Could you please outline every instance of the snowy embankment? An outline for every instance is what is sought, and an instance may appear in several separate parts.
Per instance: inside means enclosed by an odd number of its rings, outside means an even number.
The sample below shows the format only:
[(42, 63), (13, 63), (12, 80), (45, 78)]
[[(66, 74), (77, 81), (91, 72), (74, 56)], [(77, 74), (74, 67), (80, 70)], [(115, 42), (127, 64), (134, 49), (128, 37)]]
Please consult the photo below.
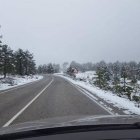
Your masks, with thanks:
[(39, 80), (40, 80), (44, 77), (40, 75), (33, 75), (31, 76), (8, 76), (7, 78), (3, 79), (1, 75), (0, 78), (0, 91), (3, 90), (9, 89), (15, 87), (29, 83)]
[(73, 79), (62, 74), (57, 74), (57, 75), (62, 77), (66, 79), (74, 84), (82, 87), (86, 89), (91, 92), (93, 96), (95, 95), (107, 102), (113, 104), (114, 107), (118, 107), (120, 109), (125, 110), (124, 113), (127, 114), (132, 114), (132, 113), (140, 115), (140, 108), (137, 107), (134, 101), (129, 101), (131, 100), (121, 97), (120, 97), (116, 95), (111, 92), (102, 90), (90, 84), (88, 80), (86, 80), (87, 78), (91, 79), (95, 76), (94, 75), (95, 72), (88, 72), (84, 73), (78, 73), (80, 74), (76, 75), (76, 78), (81, 79), (85, 79), (84, 81), (76, 80)]

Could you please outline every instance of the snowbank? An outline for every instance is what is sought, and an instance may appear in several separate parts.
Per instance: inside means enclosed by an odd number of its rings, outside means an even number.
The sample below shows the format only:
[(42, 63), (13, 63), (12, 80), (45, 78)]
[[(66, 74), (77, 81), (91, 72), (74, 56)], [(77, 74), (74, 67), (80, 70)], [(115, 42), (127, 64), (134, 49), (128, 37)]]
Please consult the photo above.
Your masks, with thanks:
[[(39, 80), (40, 80), (44, 77), (40, 75), (33, 75), (31, 76), (8, 76), (7, 78), (3, 79), (0, 80), (0, 90), (4, 90), (19, 86), (20, 85), (22, 85), (32, 82)], [(2, 77), (1, 75), (0, 77)]]
[(95, 71), (88, 71), (83, 73), (81, 72), (76, 74), (76, 78), (78, 79), (87, 80), (85, 79), (92, 80), (95, 76)]

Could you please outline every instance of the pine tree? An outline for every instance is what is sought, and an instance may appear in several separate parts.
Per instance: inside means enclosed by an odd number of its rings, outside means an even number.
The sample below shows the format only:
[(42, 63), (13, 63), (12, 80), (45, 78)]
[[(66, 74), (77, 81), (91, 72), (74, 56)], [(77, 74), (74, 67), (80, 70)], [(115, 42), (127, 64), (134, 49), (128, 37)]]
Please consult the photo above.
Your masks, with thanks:
[(20, 75), (24, 75), (24, 66), (23, 68), (24, 60), (24, 53), (22, 49), (18, 49), (15, 53), (16, 62), (15, 60), (16, 68), (16, 73)]
[(108, 81), (110, 80), (109, 75), (107, 68), (108, 67), (98, 67), (96, 71), (96, 81), (93, 83), (96, 85), (100, 88), (103, 89), (107, 89), (108, 87)]
[(123, 89), (125, 93), (126, 91), (126, 83), (127, 75), (127, 71), (126, 66), (123, 66), (121, 72), (121, 76), (123, 79)]
[(58, 64), (53, 64), (54, 73), (56, 73), (60, 72), (60, 65)]
[(33, 59), (33, 54), (31, 54), (28, 50), (24, 52), (24, 58), (23, 63), (24, 71), (25, 75), (34, 74), (35, 74), (36, 71), (35, 62)]
[(42, 74), (43, 74), (43, 68), (42, 67), (44, 66), (40, 65), (39, 65), (37, 69), (37, 73)]
[(63, 65), (63, 72), (66, 73), (67, 71), (67, 70), (69, 63), (68, 62), (64, 62)]
[(1, 45), (2, 42), (0, 40), (0, 69), (1, 71), (2, 63), (2, 43)]
[[(2, 41), (0, 40), (0, 74), (2, 71), (1, 72), (2, 63)], [(0, 36), (0, 39), (2, 38), (1, 34)], [(0, 27), (1, 29), (1, 25)]]
[(3, 73), (5, 79), (7, 74), (7, 73), (11, 73), (13, 68), (13, 62), (12, 64), (13, 60), (13, 52), (10, 47), (9, 47), (6, 45), (2, 45), (1, 54), (1, 69)]
[(50, 64), (52, 63), (48, 64), (47, 69), (47, 73), (54, 73), (54, 69), (52, 64)]

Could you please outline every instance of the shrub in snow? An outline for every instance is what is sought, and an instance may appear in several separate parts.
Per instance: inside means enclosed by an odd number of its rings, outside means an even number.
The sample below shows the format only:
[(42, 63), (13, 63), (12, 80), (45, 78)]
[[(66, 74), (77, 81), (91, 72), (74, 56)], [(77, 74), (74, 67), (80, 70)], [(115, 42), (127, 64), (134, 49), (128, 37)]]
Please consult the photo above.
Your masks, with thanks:
[(1, 82), (1, 83), (8, 84), (11, 86), (14, 85), (14, 79), (12, 78), (4, 78), (6, 79), (2, 79)]
[(133, 100), (137, 102), (138, 107), (140, 107), (140, 97), (139, 96), (135, 96), (134, 94), (133, 99)]

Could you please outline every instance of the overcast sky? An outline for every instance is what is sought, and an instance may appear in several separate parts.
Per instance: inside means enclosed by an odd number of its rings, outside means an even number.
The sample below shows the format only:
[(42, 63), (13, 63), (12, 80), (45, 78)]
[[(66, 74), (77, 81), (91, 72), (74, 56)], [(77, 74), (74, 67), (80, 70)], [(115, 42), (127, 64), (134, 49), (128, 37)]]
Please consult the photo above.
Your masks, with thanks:
[(140, 0), (0, 0), (0, 23), (2, 27), (0, 30), (0, 34), (3, 34), (3, 43), (7, 43), (11, 48), (15, 50), (19, 48), (26, 49), (33, 53), (37, 64), (42, 64), (50, 62), (57, 63), (62, 63), (66, 61), (70, 61), (74, 60), (78, 62), (82, 63), (90, 61), (94, 63), (101, 60), (109, 61), (113, 62), (117, 60), (124, 61), (128, 61), (133, 60), (140, 61)]

